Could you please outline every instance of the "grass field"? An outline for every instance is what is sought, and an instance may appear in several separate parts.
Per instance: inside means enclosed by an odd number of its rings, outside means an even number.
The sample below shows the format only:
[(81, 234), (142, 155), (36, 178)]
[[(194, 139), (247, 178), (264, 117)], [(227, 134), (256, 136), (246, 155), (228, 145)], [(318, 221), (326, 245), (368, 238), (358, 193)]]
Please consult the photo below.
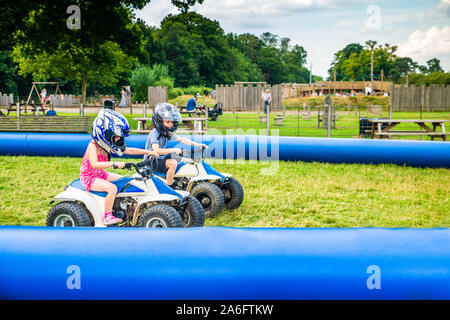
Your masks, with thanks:
[[(248, 163), (209, 161), (220, 171), (231, 173), (242, 183), (245, 193), (244, 201), (241, 207), (234, 211), (225, 211), (215, 219), (207, 219), (206, 226), (255, 227), (408, 227), (415, 228), (450, 227), (450, 170), (403, 167), (394, 165), (370, 165), (307, 163), (301, 162), (279, 162), (278, 172), (273, 175), (261, 175), (261, 169), (270, 166), (268, 162)], [(50, 208), (49, 202), (63, 187), (79, 177), (80, 158), (22, 157), (0, 157), (0, 225), (45, 225), (46, 214)], [(119, 174), (132, 175), (129, 171), (113, 170)]]

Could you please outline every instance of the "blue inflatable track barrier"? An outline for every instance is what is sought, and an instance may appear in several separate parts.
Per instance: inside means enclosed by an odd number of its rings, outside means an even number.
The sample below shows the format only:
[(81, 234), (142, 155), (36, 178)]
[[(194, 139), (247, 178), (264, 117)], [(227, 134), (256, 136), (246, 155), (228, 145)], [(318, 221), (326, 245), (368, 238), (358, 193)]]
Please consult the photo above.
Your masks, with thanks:
[(96, 228), (66, 228), (1, 226), (0, 231), (0, 298), (9, 299), (222, 299), (272, 299), (450, 299), (450, 229), (390, 229), (368, 228), (346, 229), (284, 229), (250, 228), (246, 229), (215, 227), (180, 229)]
[[(192, 137), (195, 141), (207, 144), (209, 148), (204, 155), (208, 158), (224, 159), (278, 160), (289, 161), (311, 161), (335, 163), (355, 163), (370, 164), (389, 163), (420, 167), (433, 167), (450, 168), (450, 143), (437, 141), (388, 140), (317, 138), (231, 135), (233, 136), (196, 136)], [(0, 155), (56, 156), (82, 157), (91, 138), (89, 134), (16, 133), (0, 132)], [(126, 138), (127, 146), (140, 148), (144, 148), (147, 137), (146, 135), (133, 135)], [(175, 147), (176, 143), (172, 142), (167, 147)]]

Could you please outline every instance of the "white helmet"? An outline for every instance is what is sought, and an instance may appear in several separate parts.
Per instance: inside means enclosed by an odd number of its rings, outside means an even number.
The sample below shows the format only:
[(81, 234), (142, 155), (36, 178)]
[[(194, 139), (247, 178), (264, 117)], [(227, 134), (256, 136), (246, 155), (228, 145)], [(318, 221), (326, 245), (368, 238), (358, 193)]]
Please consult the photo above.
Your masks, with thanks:
[[(126, 148), (125, 139), (123, 139), (129, 135), (130, 129), (129, 124), (126, 118), (121, 114), (113, 110), (107, 109), (102, 109), (98, 114), (92, 125), (92, 129), (91, 133), (92, 137), (97, 144), (108, 153), (118, 157), (122, 156)], [(119, 139), (116, 143), (115, 137), (119, 137)]]

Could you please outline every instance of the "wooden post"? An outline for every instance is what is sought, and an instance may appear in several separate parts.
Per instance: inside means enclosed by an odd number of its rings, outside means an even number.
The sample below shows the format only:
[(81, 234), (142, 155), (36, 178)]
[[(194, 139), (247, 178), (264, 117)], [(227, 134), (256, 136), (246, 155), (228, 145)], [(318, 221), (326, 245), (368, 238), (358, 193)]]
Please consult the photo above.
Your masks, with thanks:
[(16, 104), (16, 113), (18, 118), (20, 118), (20, 106), (21, 106), (19, 102)]
[(146, 101), (143, 107), (143, 117), (147, 117), (147, 103)]
[(389, 107), (389, 119), (392, 119), (392, 115), (393, 101), (393, 97), (394, 85), (395, 84), (391, 83), (390, 88), (389, 104), (388, 109)]
[(334, 89), (334, 95), (336, 95), (336, 71), (334, 68), (333, 75)]
[(267, 104), (267, 108), (266, 121), (266, 135), (269, 136), (270, 134), (270, 114), (271, 104)]
[(84, 115), (84, 105), (82, 102), (80, 105), (80, 114), (82, 118)]

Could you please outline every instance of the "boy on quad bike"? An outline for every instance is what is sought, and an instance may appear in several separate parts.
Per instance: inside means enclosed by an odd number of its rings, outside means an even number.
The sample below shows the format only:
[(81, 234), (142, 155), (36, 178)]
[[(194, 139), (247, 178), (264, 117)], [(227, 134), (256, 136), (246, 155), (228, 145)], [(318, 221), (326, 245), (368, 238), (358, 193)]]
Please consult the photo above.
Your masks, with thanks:
[(174, 140), (187, 145), (207, 149), (209, 148), (204, 144), (200, 144), (188, 139), (182, 137), (178, 137), (175, 133), (178, 127), (178, 124), (182, 122), (182, 118), (178, 109), (170, 103), (160, 103), (156, 105), (152, 117), (154, 129), (150, 132), (146, 142), (145, 149), (155, 152), (158, 156), (157, 172), (166, 173), (166, 183), (170, 186), (173, 182), (176, 169), (179, 161), (183, 160), (190, 161), (190, 159), (186, 159), (179, 157), (172, 157), (172, 153), (179, 155), (183, 153), (182, 149), (178, 148), (165, 148), (169, 140)]
[[(230, 174), (224, 173), (220, 173), (207, 163), (203, 161), (203, 151), (208, 148), (206, 145), (197, 143), (185, 138), (179, 137), (174, 134), (181, 119), (181, 115), (175, 106), (167, 103), (161, 103), (156, 106), (154, 111), (152, 120), (155, 127), (149, 134), (145, 148), (156, 151), (160, 156), (155, 174), (169, 185), (173, 185), (173, 189), (187, 191), (201, 203), (207, 217), (214, 217), (222, 211), (225, 206), (231, 210), (237, 209), (241, 204), (243, 200), (243, 189), (240, 183)], [(199, 162), (198, 152), (191, 152), (188, 154), (179, 148), (165, 148), (169, 140), (175, 140), (181, 143), (196, 147), (201, 151), (201, 158)], [(183, 158), (178, 155), (183, 154), (191, 158)]]

